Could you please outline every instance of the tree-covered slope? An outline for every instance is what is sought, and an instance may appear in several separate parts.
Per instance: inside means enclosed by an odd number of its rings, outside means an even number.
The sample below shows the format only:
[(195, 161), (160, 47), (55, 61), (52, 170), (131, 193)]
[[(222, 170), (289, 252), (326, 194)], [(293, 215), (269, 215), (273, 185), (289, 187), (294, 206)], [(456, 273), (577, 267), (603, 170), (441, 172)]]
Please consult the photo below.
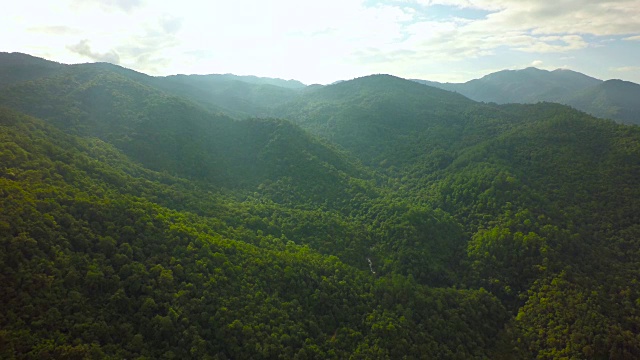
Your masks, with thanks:
[(640, 124), (640, 85), (631, 82), (619, 80), (608, 80), (598, 85), (567, 96), (566, 95), (562, 102), (598, 117), (617, 120), (623, 123), (634, 124)]
[(64, 69), (65, 65), (43, 59), (20, 53), (10, 53), (0, 52), (0, 89), (16, 83), (37, 79), (43, 77), (50, 76)]
[(270, 112), (271, 108), (296, 98), (304, 88), (303, 84), (295, 82), (290, 83), (283, 80), (252, 77), (242, 77), (230, 75), (177, 75), (154, 79), (154, 86), (170, 94), (186, 98), (212, 111), (220, 111), (230, 116), (241, 119), (249, 117), (266, 117)]
[[(291, 240), (244, 228), (252, 224), (232, 209), (243, 205), (224, 202), (223, 195), (212, 196), (187, 181), (141, 168), (104, 142), (67, 135), (41, 121), (2, 108), (0, 115), (1, 192), (0, 221), (1, 263), (0, 276), (5, 292), (0, 299), (3, 311), (0, 315), (1, 357), (6, 358), (376, 358), (396, 357), (485, 358), (506, 318), (505, 310), (493, 296), (482, 290), (428, 289), (409, 278), (396, 275), (377, 277), (369, 271), (345, 265), (333, 256), (324, 256)], [(209, 216), (197, 215), (179, 200), (196, 203), (205, 195), (216, 208)], [(184, 205), (188, 210), (171, 210)]]
[(108, 64), (66, 66), (62, 72), (14, 83), (0, 91), (0, 115), (0, 280), (7, 292), (0, 299), (0, 358), (466, 358), (527, 359), (588, 358), (632, 359), (640, 357), (640, 293), (637, 288), (640, 197), (640, 130), (554, 104), (481, 104), (457, 94), (381, 74), (330, 85), (303, 88), (296, 97), (271, 109), (276, 119), (235, 120), (207, 110), (194, 96), (207, 100), (208, 87), (190, 87), (190, 96), (176, 96), (154, 85), (148, 76)]
[(275, 110), (277, 115), (291, 120), (312, 133), (336, 143), (369, 165), (385, 167), (400, 166), (413, 162), (418, 157), (441, 142), (446, 143), (450, 139), (436, 139), (428, 136), (434, 133), (445, 134), (450, 133), (452, 137), (458, 137), (460, 133), (460, 125), (465, 111), (476, 106), (476, 103), (460, 95), (420, 85), (407, 80), (387, 75), (373, 75), (320, 88), (306, 93), (299, 98), (280, 107)]
[[(115, 146), (150, 169), (172, 173), (228, 187), (253, 189), (262, 184), (280, 192), (286, 191), (289, 196), (321, 203), (348, 200), (351, 196), (344, 192), (352, 186), (350, 177), (369, 178), (370, 174), (343, 154), (311, 137), (292, 124), (278, 120), (256, 120), (237, 121), (222, 115), (214, 115), (183, 99), (171, 96), (112, 71), (109, 67), (82, 65), (69, 69), (63, 74), (9, 87), (0, 93), (0, 103), (43, 118), (60, 128), (79, 135), (97, 137)], [(321, 187), (327, 194), (320, 191), (308, 192), (308, 187)], [(315, 194), (315, 199), (308, 199), (308, 194)], [(286, 186), (287, 190), (276, 188)]]
[(213, 113), (223, 113), (228, 116), (239, 119), (244, 119), (248, 117), (265, 117), (270, 113), (270, 109), (298, 96), (300, 92), (305, 90), (306, 86), (298, 81), (228, 74), (192, 75), (151, 76), (112, 64), (106, 63), (71, 65), (62, 64), (20, 53), (0, 53), (0, 88), (24, 82), (53, 76), (62, 73), (72, 76), (77, 73), (79, 68), (85, 68), (91, 71), (103, 71), (117, 74), (123, 77), (169, 95), (182, 98), (198, 105)]
[[(594, 356), (625, 358), (640, 353), (638, 338), (619, 335), (635, 332), (632, 319), (638, 315), (637, 293), (625, 290), (639, 268), (626, 249), (634, 248), (637, 233), (640, 163), (640, 134), (637, 129), (594, 118), (564, 106), (552, 104), (494, 106), (459, 102), (454, 116), (437, 117), (437, 109), (452, 100), (446, 96), (422, 97), (409, 100), (401, 90), (394, 88), (397, 98), (379, 96), (384, 90), (353, 81), (326, 87), (291, 118), (303, 126), (337, 143), (374, 166), (384, 166), (368, 160), (372, 154), (393, 154), (398, 149), (409, 148), (413, 156), (397, 157), (405, 162), (400, 170), (389, 174), (399, 180), (397, 194), (448, 212), (464, 226), (469, 235), (463, 269), (468, 272), (466, 284), (485, 287), (498, 296), (509, 309), (522, 312), (507, 333), (511, 336), (507, 353), (518, 351), (516, 343), (528, 344), (520, 358), (538, 354), (544, 358)], [(563, 281), (567, 284), (563, 291), (598, 294), (588, 298), (592, 305), (590, 309), (543, 315), (537, 301), (553, 282)], [(547, 328), (552, 323), (570, 324), (577, 315), (576, 311), (598, 318), (601, 324), (562, 329), (570, 335), (556, 333), (559, 329)], [(434, 113), (412, 117), (413, 122), (399, 122), (409, 110), (428, 106)], [(336, 119), (353, 126), (360, 125), (359, 131), (330, 132)], [(381, 120), (398, 125), (380, 134), (367, 131), (380, 125)], [(536, 331), (564, 339), (557, 344), (539, 340)], [(625, 294), (625, 310), (620, 310), (614, 299), (621, 293)], [(353, 145), (359, 143), (377, 147), (372, 152)], [(331, 88), (339, 85), (352, 87), (341, 93)], [(394, 116), (382, 117), (380, 107)], [(394, 79), (398, 87), (404, 86), (402, 79)], [(549, 305), (562, 307), (561, 302)], [(603, 280), (609, 286), (600, 287)]]
[[(393, 201), (395, 210), (389, 214), (388, 200), (394, 197), (376, 186), (382, 178), (331, 146), (312, 137), (293, 124), (280, 120), (254, 120), (237, 121), (221, 115), (213, 115), (185, 100), (169, 96), (121, 74), (121, 68), (99, 64), (71, 67), (65, 74), (15, 86), (0, 94), (0, 101), (34, 115), (41, 116), (63, 130), (74, 134), (99, 137), (148, 169), (166, 172), (233, 193), (238, 197), (254, 197), (300, 209), (324, 209), (351, 216), (347, 224), (339, 215), (322, 213), (286, 215), (290, 220), (276, 219), (276, 225), (269, 225), (272, 208), (266, 208), (256, 223), (263, 231), (276, 227), (276, 231), (291, 235), (302, 234), (310, 238), (318, 250), (345, 258), (352, 257), (352, 263), (366, 265), (368, 256), (381, 265), (377, 265), (379, 271), (409, 274), (417, 267), (426, 265), (434, 271), (415, 270), (419, 281), (436, 284), (451, 284), (455, 278), (452, 268), (456, 266), (454, 249), (460, 249), (463, 241), (455, 221), (430, 209), (419, 207), (414, 210), (420, 215), (409, 218), (404, 214), (413, 208), (406, 200)], [(388, 228), (402, 223), (402, 232), (407, 242), (402, 245), (395, 243), (396, 231)], [(421, 216), (435, 218), (436, 222), (423, 222)], [(420, 232), (427, 229), (433, 230), (429, 236)], [(410, 262), (402, 262), (402, 258), (412, 258)]]
[[(640, 354), (640, 340), (634, 336), (640, 311), (639, 293), (628, 288), (635, 280), (640, 266), (636, 260), (640, 199), (640, 133), (636, 127), (628, 127), (597, 119), (562, 106), (551, 104), (509, 106), (505, 109), (530, 120), (487, 141), (465, 150), (442, 172), (417, 179), (418, 196), (431, 205), (448, 211), (474, 232), (468, 244), (467, 251), (472, 279), (498, 296), (506, 306), (522, 306), (512, 324), (517, 333), (510, 342), (526, 344), (522, 358), (532, 353), (542, 358), (574, 357), (599, 358), (632, 358)], [(592, 320), (570, 326), (586, 317)]]

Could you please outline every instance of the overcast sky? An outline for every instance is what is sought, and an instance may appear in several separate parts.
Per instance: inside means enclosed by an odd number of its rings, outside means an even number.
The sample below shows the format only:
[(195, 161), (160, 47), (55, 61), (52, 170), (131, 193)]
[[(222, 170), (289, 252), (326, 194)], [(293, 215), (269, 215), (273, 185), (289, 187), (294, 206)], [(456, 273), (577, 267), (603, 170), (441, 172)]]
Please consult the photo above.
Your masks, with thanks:
[(376, 73), (387, 73), (403, 77), (440, 81), (463, 82), (495, 71), (533, 66), (545, 69), (568, 68), (602, 79), (618, 78), (640, 83), (640, 0), (365, 0), (272, 0), (15, 0), (3, 5), (0, 15), (0, 51), (21, 52), (65, 63), (106, 61), (152, 75), (228, 73), (296, 79), (306, 83), (326, 83)]

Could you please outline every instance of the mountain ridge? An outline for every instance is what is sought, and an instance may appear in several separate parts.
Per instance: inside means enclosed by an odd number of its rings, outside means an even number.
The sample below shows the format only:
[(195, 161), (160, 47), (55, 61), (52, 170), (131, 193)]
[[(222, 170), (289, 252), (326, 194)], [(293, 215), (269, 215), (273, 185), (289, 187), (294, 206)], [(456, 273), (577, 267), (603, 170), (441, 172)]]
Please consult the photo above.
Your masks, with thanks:
[[(6, 293), (0, 299), (0, 358), (370, 359), (401, 358), (473, 359), (639, 358), (640, 338), (635, 335), (640, 314), (640, 289), (635, 285), (640, 267), (640, 128), (594, 117), (569, 106), (548, 102), (529, 104), (480, 103), (459, 94), (389, 75), (372, 75), (327, 86), (311, 86), (298, 90), (230, 81), (237, 92), (227, 99), (190, 81), (179, 85), (109, 64), (70, 65), (44, 73), (36, 61), (0, 90), (0, 280)], [(602, 82), (606, 94), (632, 83)], [(268, 117), (250, 116), (267, 110)]]
[[(638, 105), (640, 97), (640, 85), (630, 82), (625, 82), (625, 90), (620, 89), (621, 85), (613, 86), (609, 83), (603, 87), (603, 84), (613, 80), (603, 81), (569, 69), (558, 69), (551, 71), (530, 67), (519, 70), (503, 70), (463, 83), (444, 83), (422, 80), (413, 80), (425, 85), (438, 87), (447, 90), (457, 92), (477, 101), (488, 102), (494, 102), (499, 104), (512, 103), (534, 103), (542, 101), (556, 102), (574, 107), (595, 116), (608, 118), (625, 123), (640, 124), (640, 105)], [(624, 95), (625, 91), (630, 93)]]
[[(415, 82), (459, 93), (473, 100), (482, 102), (507, 103), (533, 103), (542, 101), (555, 102), (571, 106), (595, 116), (610, 118), (623, 123), (640, 124), (640, 106), (636, 100), (640, 95), (640, 85), (634, 86), (623, 85), (619, 83), (614, 88), (609, 82), (606, 86), (598, 87), (603, 81), (569, 69), (557, 69), (550, 71), (529, 67), (521, 70), (503, 70), (463, 83), (441, 83), (432, 81), (411, 79)], [(305, 93), (325, 86), (307, 86), (296, 80), (292, 80), (227, 74), (150, 76), (115, 65), (104, 63), (97, 63), (89, 66), (110, 67), (121, 74), (175, 96), (184, 97), (210, 111), (216, 113), (222, 112), (235, 118), (267, 117), (277, 113), (274, 109), (296, 99)], [(17, 82), (45, 77), (51, 74), (62, 71), (70, 66), (84, 66), (61, 64), (19, 53), (2, 53), (0, 64), (4, 59), (5, 66), (12, 66), (12, 71), (5, 71), (0, 79), (0, 88)], [(31, 66), (31, 74), (23, 74), (20, 63)], [(337, 81), (327, 87), (337, 85), (344, 81)]]

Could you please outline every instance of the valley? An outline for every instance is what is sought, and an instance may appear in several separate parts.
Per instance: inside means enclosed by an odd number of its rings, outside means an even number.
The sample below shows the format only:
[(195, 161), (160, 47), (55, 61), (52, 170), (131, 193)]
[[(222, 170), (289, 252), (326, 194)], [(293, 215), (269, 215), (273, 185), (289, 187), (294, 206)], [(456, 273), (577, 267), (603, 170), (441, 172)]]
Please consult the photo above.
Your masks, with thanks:
[[(534, 359), (589, 358), (630, 359), (640, 357), (640, 289), (637, 285), (640, 262), (640, 129), (638, 112), (631, 106), (637, 84), (598, 80), (578, 73), (521, 71), (540, 75), (528, 98), (496, 98), (510, 87), (481, 80), (464, 84), (421, 83), (389, 75), (371, 75), (324, 86), (275, 79), (226, 75), (154, 77), (106, 63), (67, 65), (16, 53), (1, 53), (0, 66), (0, 281), (3, 285), (0, 319), (0, 358), (357, 359), (435, 358), (442, 359)], [(564, 90), (576, 95), (562, 104), (548, 102)], [(555, 75), (563, 75), (561, 86), (543, 87)]]

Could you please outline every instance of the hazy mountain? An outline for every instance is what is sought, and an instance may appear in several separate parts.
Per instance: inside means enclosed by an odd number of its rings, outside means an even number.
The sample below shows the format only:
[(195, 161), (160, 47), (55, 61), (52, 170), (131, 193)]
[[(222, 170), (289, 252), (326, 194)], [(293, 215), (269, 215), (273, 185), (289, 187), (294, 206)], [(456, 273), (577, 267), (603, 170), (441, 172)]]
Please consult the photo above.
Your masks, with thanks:
[(305, 87), (302, 83), (277, 79), (252, 77), (244, 76), (226, 75), (178, 75), (155, 79), (154, 86), (174, 95), (184, 97), (199, 104), (212, 111), (220, 111), (237, 118), (241, 118), (261, 116), (267, 116), (270, 112), (270, 108), (286, 102), (296, 97)]
[(339, 145), (370, 166), (392, 170), (406, 169), (418, 163), (438, 169), (447, 166), (454, 155), (451, 150), (462, 143), (471, 145), (491, 137), (525, 119), (504, 112), (496, 106), (477, 103), (459, 94), (418, 84), (412, 81), (387, 75), (372, 75), (309, 91), (295, 100), (276, 109), (275, 114), (295, 122), (308, 131)]
[[(347, 185), (347, 180), (339, 177), (347, 174), (364, 173), (357, 166), (329, 147), (311, 138), (291, 123), (275, 120), (237, 121), (223, 115), (214, 115), (186, 100), (168, 95), (161, 91), (131, 79), (139, 77), (146, 83), (151, 78), (137, 73), (125, 73), (119, 67), (86, 64), (67, 67), (61, 74), (8, 87), (0, 92), (0, 103), (44, 119), (64, 130), (78, 135), (97, 137), (115, 146), (131, 157), (153, 170), (164, 171), (228, 186), (257, 186), (266, 180), (275, 181), (284, 176), (296, 178), (304, 175), (311, 182), (322, 181), (323, 185), (333, 189), (335, 197), (341, 191), (335, 186)], [(303, 192), (296, 192), (291, 196), (303, 196)], [(294, 170), (299, 166), (305, 167), (304, 171)], [(321, 197), (315, 201), (325, 202)]]
[(490, 74), (481, 78), (458, 84), (454, 83), (443, 83), (415, 80), (421, 83), (442, 88), (451, 91), (455, 91), (476, 101), (491, 102), (500, 104), (509, 103), (533, 103), (541, 101), (554, 101), (571, 93), (577, 92), (598, 84), (603, 81), (569, 70), (559, 69), (552, 71), (542, 70), (531, 67), (521, 70), (505, 70)]
[[(541, 101), (553, 101), (566, 94), (582, 90), (597, 84), (601, 81), (570, 70), (558, 70), (550, 71), (528, 68), (523, 70), (515, 71), (507, 70), (488, 75), (480, 79), (468, 81), (465, 91), (466, 96), (480, 101), (502, 103), (533, 103)], [(490, 92), (494, 88), (497, 92)]]
[(85, 66), (94, 69), (99, 68), (116, 73), (129, 79), (172, 95), (184, 98), (197, 104), (214, 113), (223, 113), (235, 118), (243, 118), (269, 115), (271, 107), (279, 105), (296, 97), (306, 86), (299, 81), (251, 76), (241, 76), (230, 74), (192, 75), (178, 75), (153, 77), (116, 65), (105, 63), (70, 65), (61, 64), (19, 53), (0, 53), (0, 87), (53, 75), (59, 72), (69, 71), (73, 73), (79, 67)]
[(550, 71), (533, 68), (527, 68), (522, 70), (504, 70), (464, 83), (443, 83), (421, 80), (413, 80), (423, 84), (457, 92), (474, 100), (501, 104), (508, 103), (534, 103), (542, 101), (556, 102), (573, 106), (579, 110), (587, 112), (595, 116), (610, 118), (619, 122), (640, 124), (640, 119), (637, 114), (638, 92), (630, 83), (625, 86), (620, 86), (604, 85), (605, 82), (571, 70), (561, 69)]
[[(297, 80), (292, 79), (288, 80), (273, 78), (252, 76), (252, 75), (245, 76), (230, 74), (214, 74), (212, 75), (205, 75), (208, 79), (213, 82), (220, 81), (239, 81), (252, 84), (265, 85), (271, 85), (279, 87), (294, 89), (301, 89), (307, 86), (306, 85)], [(198, 77), (202, 75), (177, 75), (180, 76), (193, 76)]]
[(597, 85), (583, 90), (572, 95), (564, 98), (562, 102), (598, 117), (617, 120), (625, 123), (636, 124), (640, 124), (640, 85), (635, 83), (619, 80), (608, 80)]
[[(516, 104), (479, 103), (459, 94), (387, 75), (374, 75), (329, 85), (296, 89), (203, 76), (158, 78), (108, 64), (57, 65), (24, 56), (19, 77), (0, 67), (0, 77), (14, 79), (0, 90), (0, 277), (4, 292), (0, 299), (0, 358), (281, 358), (342, 359), (403, 358), (472, 359), (639, 358), (637, 326), (640, 315), (640, 289), (634, 285), (640, 268), (640, 127), (617, 124), (556, 103)], [(531, 69), (517, 75), (545, 85), (554, 82), (544, 77), (575, 79), (577, 95), (599, 98), (612, 109), (636, 85), (613, 80), (586, 87), (590, 80), (572, 72), (550, 74)], [(265, 111), (280, 118), (236, 120), (220, 113), (225, 106), (237, 116)], [(525, 85), (513, 87), (533, 94), (535, 90)], [(566, 89), (561, 81), (547, 88)]]
[(319, 88), (314, 91), (309, 91), (293, 101), (285, 104), (274, 111), (276, 115), (293, 121), (305, 129), (340, 145), (357, 156), (367, 164), (390, 166), (414, 160), (423, 150), (415, 142), (428, 130), (440, 131), (446, 128), (454, 129), (461, 124), (462, 112), (458, 111), (477, 104), (458, 94), (420, 85), (407, 80), (387, 75), (373, 75)]
[[(363, 270), (344, 264), (335, 257), (312, 251), (333, 237), (332, 253), (348, 252), (357, 242), (352, 237), (365, 237), (361, 225), (322, 211), (290, 210), (260, 201), (236, 201), (199, 184), (143, 168), (104, 142), (65, 134), (40, 120), (0, 108), (0, 182), (3, 195), (0, 199), (0, 274), (5, 290), (0, 300), (3, 345), (0, 354), (4, 358), (40, 356), (88, 358), (145, 356), (158, 357), (204, 358), (217, 356), (275, 358), (300, 352), (323, 358), (360, 354), (367, 358), (376, 353), (450, 354), (487, 353), (480, 345), (461, 348), (466, 339), (489, 345), (508, 316), (503, 306), (485, 290), (430, 289), (400, 276), (379, 282), (366, 266)], [(397, 347), (409, 334), (397, 333), (381, 344), (376, 328), (391, 321), (404, 326), (421, 341)], [(396, 308), (400, 303), (413, 308), (414, 319), (402, 318)], [(359, 333), (356, 338), (332, 338), (337, 326), (346, 333)], [(474, 314), (472, 321), (456, 313), (461, 311)], [(363, 254), (354, 253), (350, 259), (360, 258), (366, 264)], [(314, 229), (328, 231), (324, 234), (309, 233)], [(236, 333), (246, 326), (251, 334)], [(431, 324), (421, 324), (421, 318), (430, 318)], [(377, 343), (375, 353), (368, 345)], [(256, 348), (269, 344), (263, 351)]]
[(0, 52), (0, 89), (15, 83), (31, 80), (46, 76), (51, 75), (63, 69), (65, 65), (43, 59), (20, 53), (10, 53)]

